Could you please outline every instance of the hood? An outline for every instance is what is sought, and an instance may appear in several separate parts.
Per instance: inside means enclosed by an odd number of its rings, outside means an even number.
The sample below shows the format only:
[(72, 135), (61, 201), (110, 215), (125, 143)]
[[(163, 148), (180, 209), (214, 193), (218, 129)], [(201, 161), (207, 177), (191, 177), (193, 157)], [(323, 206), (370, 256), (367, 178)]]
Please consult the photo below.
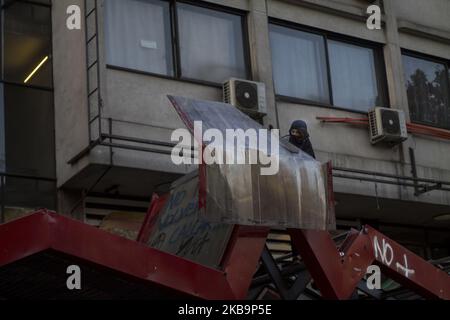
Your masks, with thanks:
[(297, 120), (292, 123), (290, 130), (294, 129), (298, 129), (299, 130), (304, 134), (305, 138), (305, 139), (309, 137), (308, 128), (306, 122), (302, 120)]

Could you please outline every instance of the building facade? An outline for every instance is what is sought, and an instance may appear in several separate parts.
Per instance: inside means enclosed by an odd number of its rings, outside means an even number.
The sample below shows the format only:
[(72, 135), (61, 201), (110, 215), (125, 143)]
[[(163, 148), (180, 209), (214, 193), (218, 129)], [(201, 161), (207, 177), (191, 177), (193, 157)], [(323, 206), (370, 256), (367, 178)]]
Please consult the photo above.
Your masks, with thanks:
[[(339, 228), (357, 227), (367, 222), (424, 257), (433, 260), (450, 254), (450, 182), (450, 140), (423, 134), (410, 134), (408, 140), (398, 145), (370, 144), (368, 127), (324, 122), (317, 117), (364, 118), (370, 109), (377, 106), (404, 110), (408, 122), (450, 131), (450, 2), (446, 0), (233, 0), (229, 1), (145, 0), (107, 0), (9, 1), (2, 2), (2, 57), (0, 159), (2, 178), (2, 217), (4, 221), (36, 207), (46, 207), (96, 225), (108, 214), (143, 214), (153, 192), (164, 192), (170, 183), (194, 168), (173, 165), (170, 159), (172, 131), (184, 126), (167, 99), (168, 94), (222, 102), (222, 82), (232, 77), (262, 82), (266, 85), (267, 113), (261, 118), (265, 126), (279, 128), (284, 136), (293, 120), (302, 119), (307, 122), (318, 159), (323, 162), (332, 161), (335, 171), (336, 212)], [(366, 23), (368, 6), (373, 4), (381, 8), (381, 29), (370, 30)], [(71, 5), (80, 6), (82, 19), (81, 29), (68, 29), (67, 22)]]

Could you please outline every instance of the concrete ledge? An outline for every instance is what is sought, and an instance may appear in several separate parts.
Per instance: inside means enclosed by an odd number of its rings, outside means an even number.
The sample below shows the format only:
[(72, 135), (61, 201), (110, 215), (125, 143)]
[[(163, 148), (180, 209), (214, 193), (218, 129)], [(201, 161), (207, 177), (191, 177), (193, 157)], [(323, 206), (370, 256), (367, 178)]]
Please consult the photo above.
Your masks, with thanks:
[[(358, 21), (366, 22), (367, 18), (366, 10), (360, 7), (335, 2), (331, 3), (330, 1), (324, 0), (280, 0), (282, 1), (312, 9), (347, 18)], [(382, 17), (382, 24), (384, 25), (385, 18), (383, 14)], [(374, 1), (367, 1), (367, 6), (368, 6)]]
[(398, 29), (400, 32), (420, 37), (445, 43), (450, 45), (450, 31), (425, 26), (405, 20), (398, 20)]

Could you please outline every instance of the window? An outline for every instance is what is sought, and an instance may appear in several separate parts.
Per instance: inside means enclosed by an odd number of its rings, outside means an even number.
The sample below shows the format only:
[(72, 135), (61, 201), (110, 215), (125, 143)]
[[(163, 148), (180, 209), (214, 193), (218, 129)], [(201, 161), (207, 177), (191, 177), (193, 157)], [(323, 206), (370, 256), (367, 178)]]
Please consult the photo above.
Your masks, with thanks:
[(4, 9), (4, 24), (3, 28), (4, 32), (3, 36), (4, 46), (3, 55), (4, 59), (3, 78), (6, 81), (35, 86), (48, 87), (52, 86), (51, 42), (51, 25), (50, 10), (48, 7), (39, 5), (32, 5), (25, 3), (15, 2)]
[(432, 126), (450, 129), (450, 103), (449, 99), (450, 93), (450, 81), (449, 64), (442, 61), (438, 61), (422, 58), (422, 57), (405, 53), (403, 56), (403, 61), (405, 80), (411, 119), (414, 122)]
[(54, 164), (55, 160), (54, 129), (53, 94), (48, 91), (6, 84), (4, 87), (5, 147), (6, 161), (6, 169), (8, 173), (23, 174), (28, 176), (45, 177), (52, 177), (56, 174)]
[(4, 172), (39, 177), (55, 177), (54, 134), (54, 121), (52, 83), (51, 42), (51, 8), (46, 5), (38, 5), (22, 2), (14, 2), (2, 8), (4, 20), (2, 25), (4, 46), (2, 52), (3, 58), (3, 67), (0, 112), (0, 129), (1, 133), (0, 164)]
[(305, 103), (315, 103), (342, 108), (365, 113), (371, 108), (377, 106), (386, 106), (385, 87), (384, 75), (379, 66), (382, 60), (380, 51), (371, 44), (364, 45), (358, 44), (354, 41), (342, 40), (336, 36), (317, 31), (311, 32), (302, 29), (292, 28), (276, 23), (270, 23), (270, 37), (272, 52), (272, 61), (275, 87), (277, 96), (293, 98)]
[(200, 79), (212, 82), (221, 83), (232, 76), (245, 79), (246, 75), (242, 31), (242, 18), (239, 16), (185, 4), (180, 3), (178, 6), (178, 24), (180, 40), (181, 74), (185, 77), (195, 79)]
[(0, 183), (0, 191), (4, 193), (4, 201), (5, 205), (4, 220), (7, 221), (17, 218), (36, 209), (46, 208), (51, 210), (55, 208), (56, 183), (52, 181), (48, 181), (40, 179), (34, 179), (10, 177), (5, 177), (2, 186)]
[(54, 210), (56, 200), (54, 124), (51, 34), (51, 3), (47, 0), (36, 2), (5, 2), (1, 8), (0, 25), (1, 46), (0, 73), (0, 195), (0, 222), (14, 218), (33, 209), (45, 207)]
[(223, 82), (230, 77), (247, 78), (247, 58), (244, 38), (244, 17), (242, 13), (228, 10), (218, 10), (186, 2), (155, 0), (111, 0), (106, 3), (106, 40), (107, 62), (109, 66), (184, 79), (195, 80), (217, 84)]
[(374, 49), (362, 47), (351, 44), (330, 40), (328, 42), (330, 65), (330, 73), (333, 92), (333, 101), (334, 105), (348, 108), (355, 110), (366, 112), (372, 107), (382, 104), (379, 98), (377, 84), (375, 65)]
[(169, 3), (164, 1), (154, 0), (127, 1), (121, 0), (108, 0), (106, 6), (106, 44), (107, 60), (108, 64), (114, 65), (126, 68), (164, 75), (173, 76), (173, 59), (170, 36), (171, 32), (170, 21)]
[(270, 38), (272, 49), (273, 70), (274, 74), (276, 91), (279, 95), (294, 97), (326, 103), (330, 103), (326, 66), (326, 59), (324, 42), (321, 36), (300, 31), (286, 28), (275, 25), (270, 25)]

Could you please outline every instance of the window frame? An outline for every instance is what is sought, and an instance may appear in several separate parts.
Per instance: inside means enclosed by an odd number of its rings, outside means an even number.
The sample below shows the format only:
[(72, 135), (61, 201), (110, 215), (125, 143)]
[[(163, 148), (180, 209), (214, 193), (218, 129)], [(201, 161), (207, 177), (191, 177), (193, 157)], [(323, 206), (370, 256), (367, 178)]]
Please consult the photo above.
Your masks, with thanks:
[(383, 52), (383, 44), (370, 41), (316, 28), (276, 18), (269, 17), (269, 24), (270, 24), (321, 36), (324, 42), (326, 65), (326, 73), (329, 95), (328, 99), (331, 103), (326, 103), (295, 97), (282, 95), (275, 93), (276, 101), (300, 104), (311, 106), (321, 107), (351, 112), (361, 114), (367, 114), (367, 112), (353, 109), (348, 107), (335, 105), (333, 91), (331, 73), (331, 69), (328, 40), (355, 45), (364, 48), (372, 49), (374, 54), (374, 61), (376, 77), (377, 90), (383, 101), (379, 107), (390, 108), (385, 62)]
[[(450, 59), (442, 58), (419, 52), (407, 49), (401, 49), (402, 63), (402, 68), (404, 68), (403, 63), (403, 56), (406, 56), (426, 61), (432, 62), (438, 64), (444, 65), (447, 75), (448, 75), (447, 80), (447, 91), (450, 102)], [(413, 123), (433, 128), (436, 128), (446, 130), (450, 130), (450, 122), (447, 127), (436, 124), (432, 125), (429, 123), (410, 119), (412, 124)], [(408, 104), (408, 111), (411, 116), (409, 108), (409, 100), (407, 100)], [(450, 105), (447, 106), (450, 114)], [(404, 88), (406, 95), (406, 82)], [(404, 79), (404, 75), (403, 76)]]
[(133, 73), (151, 76), (164, 79), (181, 81), (183, 82), (203, 85), (212, 87), (221, 88), (223, 84), (200, 79), (195, 79), (183, 76), (181, 72), (181, 61), (180, 38), (178, 25), (178, 18), (177, 3), (181, 3), (235, 15), (241, 17), (242, 38), (243, 44), (244, 64), (246, 71), (246, 79), (252, 80), (252, 70), (250, 54), (248, 19), (247, 20), (248, 13), (247, 11), (202, 1), (186, 0), (158, 0), (160, 1), (169, 3), (169, 16), (171, 29), (170, 33), (172, 49), (173, 71), (173, 76), (144, 71), (136, 69), (123, 67), (107, 63), (105, 68), (114, 70), (125, 71)]

